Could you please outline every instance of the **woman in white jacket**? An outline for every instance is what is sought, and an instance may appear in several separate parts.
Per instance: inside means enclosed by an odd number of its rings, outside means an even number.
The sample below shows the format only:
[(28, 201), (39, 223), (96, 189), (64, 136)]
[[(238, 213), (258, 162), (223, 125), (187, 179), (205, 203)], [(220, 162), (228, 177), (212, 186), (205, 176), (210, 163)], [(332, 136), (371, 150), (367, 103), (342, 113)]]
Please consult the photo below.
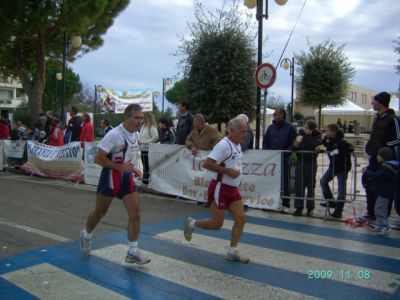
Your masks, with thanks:
[(142, 182), (147, 185), (149, 182), (150, 176), (149, 163), (148, 156), (149, 144), (158, 142), (159, 138), (156, 120), (154, 115), (150, 112), (144, 112), (144, 120), (139, 135), (139, 140), (141, 153), (141, 157), (143, 165), (143, 178)]

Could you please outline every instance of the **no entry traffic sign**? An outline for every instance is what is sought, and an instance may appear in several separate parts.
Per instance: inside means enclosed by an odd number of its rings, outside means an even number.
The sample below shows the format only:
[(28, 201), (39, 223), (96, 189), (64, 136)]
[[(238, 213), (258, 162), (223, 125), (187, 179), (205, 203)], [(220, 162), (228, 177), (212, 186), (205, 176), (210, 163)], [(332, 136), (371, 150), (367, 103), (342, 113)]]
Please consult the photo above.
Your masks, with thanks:
[(276, 79), (276, 71), (274, 67), (271, 64), (267, 63), (263, 63), (257, 67), (255, 74), (256, 85), (260, 88), (262, 89), (266, 89), (273, 85)]

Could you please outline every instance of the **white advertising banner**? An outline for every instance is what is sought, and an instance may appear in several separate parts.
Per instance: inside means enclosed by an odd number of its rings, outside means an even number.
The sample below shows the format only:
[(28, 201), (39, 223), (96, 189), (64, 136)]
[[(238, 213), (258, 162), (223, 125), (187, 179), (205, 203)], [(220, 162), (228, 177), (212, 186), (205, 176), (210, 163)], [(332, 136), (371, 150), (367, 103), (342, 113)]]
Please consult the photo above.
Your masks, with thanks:
[(27, 147), (28, 155), (28, 161), (21, 167), (25, 172), (45, 177), (58, 178), (68, 180), (78, 181), (81, 180), (84, 172), (84, 168), (80, 146), (80, 142), (73, 142), (64, 146), (58, 147), (47, 145), (32, 141), (28, 141)]
[(3, 149), (4, 145), (3, 140), (0, 140), (0, 171), (4, 170), (3, 169), (4, 154)]
[(85, 161), (84, 180), (85, 184), (93, 185), (97, 185), (99, 180), (100, 175), (102, 168), (101, 166), (94, 163), (94, 159), (97, 149), (99, 142), (86, 142), (85, 145)]
[(132, 103), (136, 103), (141, 105), (144, 111), (153, 111), (153, 93), (152, 89), (124, 89), (122, 90), (105, 88), (101, 86), (97, 86), (97, 92), (102, 100), (102, 113), (123, 113), (125, 109), (128, 105)]
[[(201, 151), (198, 157), (194, 157), (188, 149), (184, 146), (160, 144), (150, 144), (149, 155), (149, 160), (151, 172), (151, 185), (152, 189), (165, 193), (179, 196), (197, 201), (207, 202), (207, 189), (212, 177), (215, 173), (205, 170), (202, 166), (204, 160), (209, 152)], [(277, 210), (280, 202), (281, 178), (281, 156), (280, 151), (263, 151), (251, 150), (244, 152), (241, 182), (239, 188), (243, 197), (244, 203), (250, 207), (266, 209)]]
[(26, 141), (20, 140), (15, 141), (11, 140), (3, 140), (4, 146), (4, 155), (8, 158), (12, 158), (21, 159), (23, 158), (25, 149)]

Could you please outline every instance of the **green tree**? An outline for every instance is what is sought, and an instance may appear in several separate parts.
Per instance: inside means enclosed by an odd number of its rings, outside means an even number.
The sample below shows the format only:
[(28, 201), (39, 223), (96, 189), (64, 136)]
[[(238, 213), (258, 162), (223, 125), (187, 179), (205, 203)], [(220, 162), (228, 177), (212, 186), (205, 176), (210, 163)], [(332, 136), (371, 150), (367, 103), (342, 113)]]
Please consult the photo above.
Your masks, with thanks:
[(188, 81), (187, 77), (175, 82), (175, 83), (173, 87), (166, 91), (165, 95), (169, 102), (173, 104), (177, 104), (181, 101), (183, 101), (188, 98), (187, 97), (187, 87)]
[(298, 90), (300, 101), (309, 106), (314, 107), (319, 109), (319, 119), (318, 117), (319, 128), (321, 124), (321, 113), (322, 107), (330, 105), (337, 106), (343, 103), (348, 91), (351, 80), (355, 73), (355, 69), (351, 65), (343, 51), (344, 45), (338, 46), (333, 42), (329, 40), (312, 46), (308, 41), (309, 49), (308, 54), (303, 51), (298, 55), (295, 56), (298, 64), (297, 75)]
[(69, 36), (79, 34), (82, 38), (82, 47), (78, 50), (71, 49), (68, 54), (68, 58), (71, 62), (77, 54), (83, 54), (96, 49), (102, 45), (103, 41), (101, 37), (112, 24), (114, 19), (128, 4), (130, 0), (52, 0), (34, 1), (15, 0), (11, 1), (2, 1), (0, 7), (0, 45), (0, 72), (6, 75), (12, 75), (20, 79), (23, 87), (28, 96), (31, 113), (31, 119), (35, 120), (42, 110), (42, 99), (46, 82), (46, 61), (49, 57), (58, 59), (62, 56), (64, 31)]
[(255, 113), (255, 91), (254, 72), (256, 64), (254, 60), (255, 52), (253, 31), (249, 22), (243, 21), (243, 17), (236, 0), (227, 10), (218, 10), (214, 13), (206, 12), (199, 2), (195, 1), (195, 22), (189, 25), (191, 38), (183, 40), (178, 52), (184, 55), (183, 63), (185, 76), (187, 80), (187, 99), (193, 111), (203, 113), (208, 122), (221, 124), (240, 113), (246, 113), (251, 119)]
[[(47, 62), (46, 73), (46, 78), (45, 76), (46, 83), (42, 103), (42, 107), (44, 111), (50, 110), (59, 113), (61, 108), (61, 102), (60, 104), (61, 94), (61, 81), (56, 79), (56, 74), (61, 72), (62, 66), (62, 62), (58, 61), (50, 60)], [(72, 100), (76, 94), (80, 93), (82, 86), (79, 75), (73, 72), (73, 70), (68, 66), (65, 71), (65, 105), (68, 106), (72, 103)]]

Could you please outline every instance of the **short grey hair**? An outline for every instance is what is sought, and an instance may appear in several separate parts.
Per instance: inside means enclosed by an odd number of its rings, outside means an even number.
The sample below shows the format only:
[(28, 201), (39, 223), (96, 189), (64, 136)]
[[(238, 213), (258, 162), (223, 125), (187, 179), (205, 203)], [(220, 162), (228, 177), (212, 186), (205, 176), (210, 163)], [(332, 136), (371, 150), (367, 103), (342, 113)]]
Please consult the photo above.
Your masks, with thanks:
[(205, 124), (205, 120), (204, 115), (199, 113), (200, 114), (195, 114), (194, 117), (195, 118), (199, 119), (202, 123), (203, 124)]
[(240, 114), (236, 117), (238, 118), (242, 118), (247, 122), (245, 123), (249, 123), (249, 119), (247, 115), (245, 114)]
[(229, 131), (231, 129), (235, 129), (239, 126), (240, 122), (245, 121), (243, 117), (236, 117), (232, 119), (228, 122), (228, 127)]

